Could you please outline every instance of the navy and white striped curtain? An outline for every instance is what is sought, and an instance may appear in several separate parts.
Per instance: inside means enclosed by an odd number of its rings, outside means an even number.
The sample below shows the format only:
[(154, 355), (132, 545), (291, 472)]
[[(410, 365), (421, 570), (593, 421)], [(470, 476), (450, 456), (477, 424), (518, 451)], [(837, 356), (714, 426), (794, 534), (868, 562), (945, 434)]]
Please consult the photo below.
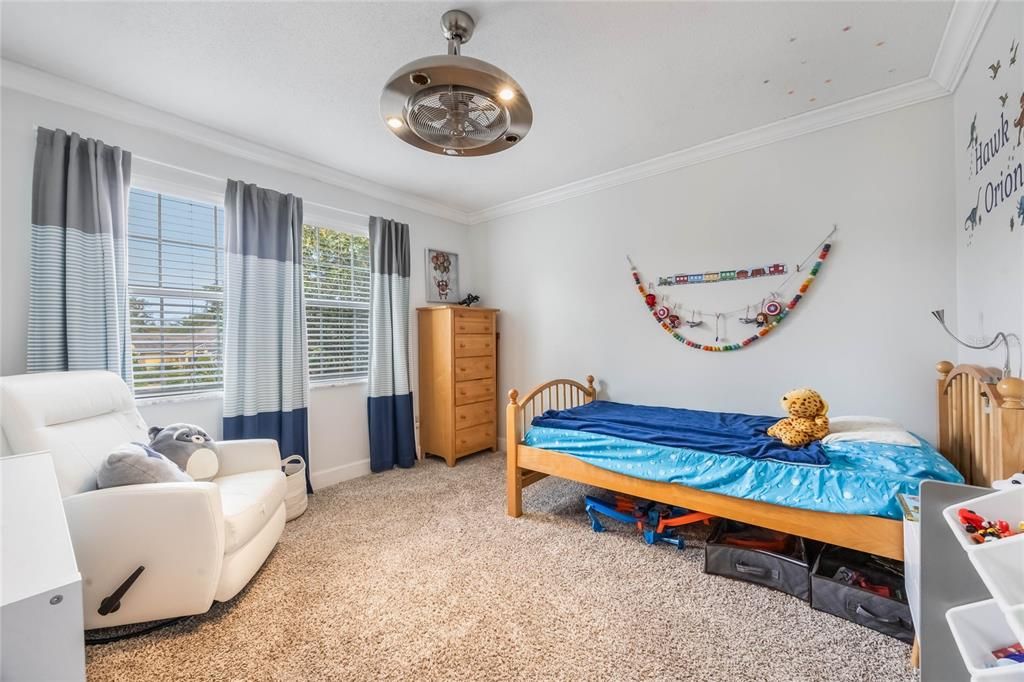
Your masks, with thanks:
[(226, 274), (224, 348), (224, 439), (271, 438), (278, 441), (282, 458), (298, 453), (306, 462), (307, 489), (310, 490), (308, 452), (308, 365), (302, 282), (302, 200), (291, 194), (284, 194), (229, 179), (225, 197)]
[(369, 384), (368, 410), (371, 470), (376, 473), (396, 467), (412, 467), (415, 462), (413, 407), (409, 370), (409, 298), (410, 252), (408, 225), (372, 216), (369, 223), (371, 280)]
[(38, 128), (33, 181), (29, 324), (27, 343), (27, 370), (31, 372), (100, 369), (116, 372), (132, 387), (132, 371), (126, 271), (127, 252), (126, 237), (131, 153), (66, 131)]

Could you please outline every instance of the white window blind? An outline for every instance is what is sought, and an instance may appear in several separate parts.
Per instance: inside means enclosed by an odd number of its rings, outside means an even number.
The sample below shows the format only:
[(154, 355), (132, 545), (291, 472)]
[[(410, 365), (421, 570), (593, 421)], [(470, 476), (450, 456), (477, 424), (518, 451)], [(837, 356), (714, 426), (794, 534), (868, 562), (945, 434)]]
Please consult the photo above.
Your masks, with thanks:
[(139, 396), (168, 395), (218, 390), (222, 387), (223, 285), (224, 259), (224, 208), (212, 204), (131, 188), (128, 210), (128, 288), (135, 393)]
[(303, 239), (303, 276), (308, 342), (310, 381), (330, 381), (358, 379), (368, 377), (369, 359), (369, 314), (370, 292), (369, 237), (304, 224)]

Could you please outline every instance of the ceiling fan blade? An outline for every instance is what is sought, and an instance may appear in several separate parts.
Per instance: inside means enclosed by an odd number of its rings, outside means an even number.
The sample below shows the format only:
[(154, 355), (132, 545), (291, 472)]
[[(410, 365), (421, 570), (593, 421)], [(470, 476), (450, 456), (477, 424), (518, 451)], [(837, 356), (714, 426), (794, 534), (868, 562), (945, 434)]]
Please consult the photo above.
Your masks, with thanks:
[(474, 119), (472, 115), (465, 118), (465, 122), (468, 126), (472, 127), (476, 132), (485, 133), (488, 131), (486, 125)]
[(446, 119), (449, 114), (445, 108), (422, 105), (416, 107), (415, 111), (418, 116), (422, 116), (431, 120), (432, 121), (441, 121)]
[(473, 104), (477, 110), (488, 113), (497, 111), (496, 105), (492, 102), (484, 98), (473, 97)]

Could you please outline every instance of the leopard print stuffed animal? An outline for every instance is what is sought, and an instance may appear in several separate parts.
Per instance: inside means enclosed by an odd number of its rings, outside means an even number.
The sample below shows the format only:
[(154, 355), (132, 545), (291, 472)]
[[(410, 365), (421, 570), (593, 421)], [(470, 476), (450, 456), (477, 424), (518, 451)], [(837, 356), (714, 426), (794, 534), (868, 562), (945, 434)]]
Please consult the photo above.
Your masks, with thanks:
[(829, 434), (828, 403), (815, 391), (808, 388), (792, 390), (785, 394), (780, 401), (789, 416), (780, 420), (767, 430), (768, 435), (779, 439), (788, 446), (799, 447), (820, 439)]

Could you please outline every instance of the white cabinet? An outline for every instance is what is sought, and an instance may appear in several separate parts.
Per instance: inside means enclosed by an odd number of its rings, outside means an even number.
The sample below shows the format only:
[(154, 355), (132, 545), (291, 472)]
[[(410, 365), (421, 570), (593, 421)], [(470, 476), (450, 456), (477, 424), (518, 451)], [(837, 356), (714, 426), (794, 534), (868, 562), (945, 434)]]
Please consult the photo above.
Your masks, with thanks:
[(37, 680), (70, 681), (85, 679), (83, 613), (81, 579), (76, 563), (52, 461), (48, 452), (0, 457), (0, 515), (0, 570), (0, 677), (6, 682)]

